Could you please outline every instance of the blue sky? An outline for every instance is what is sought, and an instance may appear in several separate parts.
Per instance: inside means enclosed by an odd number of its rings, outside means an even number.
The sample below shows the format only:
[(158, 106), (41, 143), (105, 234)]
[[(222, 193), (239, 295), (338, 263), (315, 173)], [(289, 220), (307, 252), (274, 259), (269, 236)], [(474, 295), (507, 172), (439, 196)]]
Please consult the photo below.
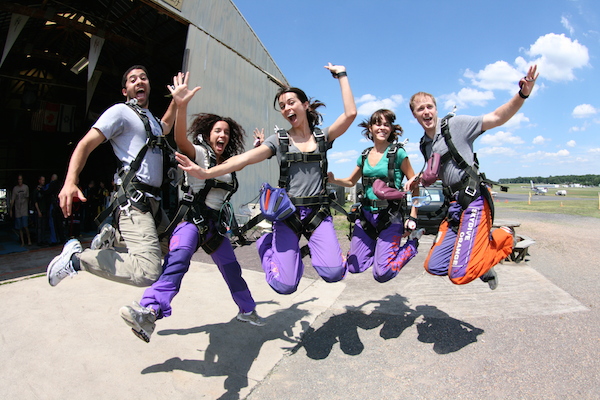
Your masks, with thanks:
[(356, 158), (369, 144), (363, 138), (357, 125), (379, 107), (393, 109), (409, 143), (407, 149), (415, 171), (421, 170), (424, 161), (418, 150), (418, 143), (423, 132), (410, 113), (408, 101), (414, 92), (425, 91), (436, 95), (440, 117), (457, 105), (457, 114), (483, 115), (499, 107), (518, 91), (518, 81), (525, 73), (529, 65), (536, 63), (540, 74), (535, 91), (511, 122), (482, 134), (475, 144), (482, 170), (491, 179), (533, 176), (600, 174), (600, 73), (600, 3), (596, 0), (471, 1), (317, 0), (286, 2), (279, 0), (233, 0), (292, 86), (301, 87), (308, 95), (324, 102), (324, 126), (330, 125), (343, 110), (338, 84), (323, 66), (329, 62), (346, 65), (359, 113), (354, 125), (337, 140), (329, 154), (329, 168), (339, 177), (347, 176), (356, 164)]

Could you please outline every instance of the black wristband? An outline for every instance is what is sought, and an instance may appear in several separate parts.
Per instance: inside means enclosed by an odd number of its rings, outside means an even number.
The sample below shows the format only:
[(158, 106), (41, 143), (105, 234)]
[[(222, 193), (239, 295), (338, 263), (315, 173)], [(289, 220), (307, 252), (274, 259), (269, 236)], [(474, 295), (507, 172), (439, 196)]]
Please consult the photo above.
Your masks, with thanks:
[(347, 76), (347, 72), (346, 71), (342, 71), (338, 73), (336, 73), (332, 72), (333, 77), (337, 79), (341, 78), (339, 77)]
[(528, 95), (524, 95), (522, 91), (520, 89), (518, 93), (519, 95), (522, 99), (526, 99), (530, 96)]

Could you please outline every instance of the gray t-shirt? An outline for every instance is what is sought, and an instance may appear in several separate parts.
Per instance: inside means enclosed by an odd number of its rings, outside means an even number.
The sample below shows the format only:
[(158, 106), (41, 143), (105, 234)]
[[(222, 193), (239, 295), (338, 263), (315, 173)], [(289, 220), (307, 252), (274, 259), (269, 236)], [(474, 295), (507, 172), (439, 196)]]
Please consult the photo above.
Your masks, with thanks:
[[(93, 126), (101, 132), (111, 144), (116, 157), (122, 162), (124, 167), (128, 169), (140, 150), (146, 142), (147, 136), (143, 122), (136, 112), (122, 102), (112, 106), (101, 115)], [(156, 148), (147, 151), (141, 164), (136, 174), (140, 181), (154, 187), (160, 187), (162, 183), (163, 172), (162, 149)], [(155, 136), (162, 135), (163, 128), (148, 109), (143, 109), (148, 116), (152, 131)]]
[[(469, 165), (473, 165), (474, 157), (473, 144), (476, 138), (483, 133), (482, 128), (483, 116), (476, 117), (470, 116), (459, 115), (448, 119), (451, 138), (456, 148), (460, 154)], [(436, 129), (436, 133), (432, 141), (427, 135), (423, 136), (422, 140), (425, 144), (425, 153), (428, 160), (433, 152), (438, 153), (442, 156), (448, 152), (448, 148), (444, 139), (441, 134), (440, 120), (437, 125)], [(452, 158), (440, 167), (439, 177), (442, 181), (444, 185), (452, 185), (460, 181), (463, 176), (463, 172), (456, 164)]]
[[(321, 194), (323, 176), (321, 170), (320, 162), (294, 162), (290, 164), (289, 173), (289, 182), (288, 195), (291, 197), (305, 197), (316, 196)], [(272, 135), (265, 140), (263, 144), (269, 147), (277, 158), (279, 165), (281, 165), (282, 154), (280, 152), (279, 141), (277, 135)], [(328, 141), (328, 128), (324, 128), (323, 131), (327, 145), (327, 150), (331, 149), (332, 143)], [(296, 153), (300, 153), (300, 150), (290, 141), (289, 152)], [(319, 154), (318, 146), (311, 154)]]

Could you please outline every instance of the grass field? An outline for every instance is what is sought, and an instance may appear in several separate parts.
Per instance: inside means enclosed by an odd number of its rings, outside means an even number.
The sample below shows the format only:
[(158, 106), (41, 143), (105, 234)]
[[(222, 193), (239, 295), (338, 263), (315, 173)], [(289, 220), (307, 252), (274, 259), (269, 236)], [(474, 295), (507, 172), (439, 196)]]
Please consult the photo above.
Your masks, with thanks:
[[(559, 188), (548, 188), (548, 193), (544, 196), (555, 196), (555, 192), (559, 190), (567, 190), (567, 198), (571, 197), (597, 199), (600, 192), (600, 188), (567, 188), (561, 187)], [(531, 192), (530, 185), (522, 184), (510, 184), (501, 186), (508, 186), (509, 189), (508, 193), (517, 194), (527, 194)], [(494, 186), (493, 190), (498, 191), (500, 190), (500, 187)]]
[[(600, 188), (549, 188), (547, 194), (543, 196), (530, 195), (536, 199), (530, 203), (529, 201), (514, 201), (506, 202), (498, 201), (494, 204), (499, 208), (509, 208), (537, 212), (573, 215), (586, 216), (600, 218)], [(527, 186), (522, 184), (510, 184), (508, 193), (515, 194), (529, 194), (531, 189)], [(560, 201), (555, 199), (551, 200), (542, 200), (546, 197), (556, 197), (555, 192), (560, 189), (567, 191), (567, 196), (562, 197)]]
[[(535, 212), (584, 216), (600, 218), (600, 188), (564, 188), (549, 188), (547, 194), (543, 196), (537, 196), (532, 194), (532, 201), (530, 205), (528, 201), (512, 201), (506, 202), (498, 201), (494, 202), (496, 207)], [(510, 184), (508, 194), (523, 194), (527, 195), (531, 192), (530, 187), (524, 184)], [(334, 222), (336, 230), (346, 232), (348, 232), (349, 224), (345, 217), (334, 214)], [(567, 196), (561, 197), (560, 201), (556, 199), (555, 192), (558, 190), (567, 190)], [(500, 187), (494, 187), (493, 191), (499, 191)], [(547, 197), (552, 197), (552, 200), (542, 200)], [(346, 209), (350, 207), (350, 203), (346, 203)]]

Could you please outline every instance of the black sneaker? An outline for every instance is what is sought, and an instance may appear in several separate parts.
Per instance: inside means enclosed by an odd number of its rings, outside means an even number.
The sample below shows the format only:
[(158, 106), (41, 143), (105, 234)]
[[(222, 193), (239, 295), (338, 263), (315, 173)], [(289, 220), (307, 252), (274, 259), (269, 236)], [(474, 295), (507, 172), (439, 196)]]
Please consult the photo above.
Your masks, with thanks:
[(488, 283), (489, 286), (491, 290), (495, 290), (497, 288), (498, 284), (498, 277), (493, 267), (492, 267), (483, 275), (480, 278), (482, 281)]

